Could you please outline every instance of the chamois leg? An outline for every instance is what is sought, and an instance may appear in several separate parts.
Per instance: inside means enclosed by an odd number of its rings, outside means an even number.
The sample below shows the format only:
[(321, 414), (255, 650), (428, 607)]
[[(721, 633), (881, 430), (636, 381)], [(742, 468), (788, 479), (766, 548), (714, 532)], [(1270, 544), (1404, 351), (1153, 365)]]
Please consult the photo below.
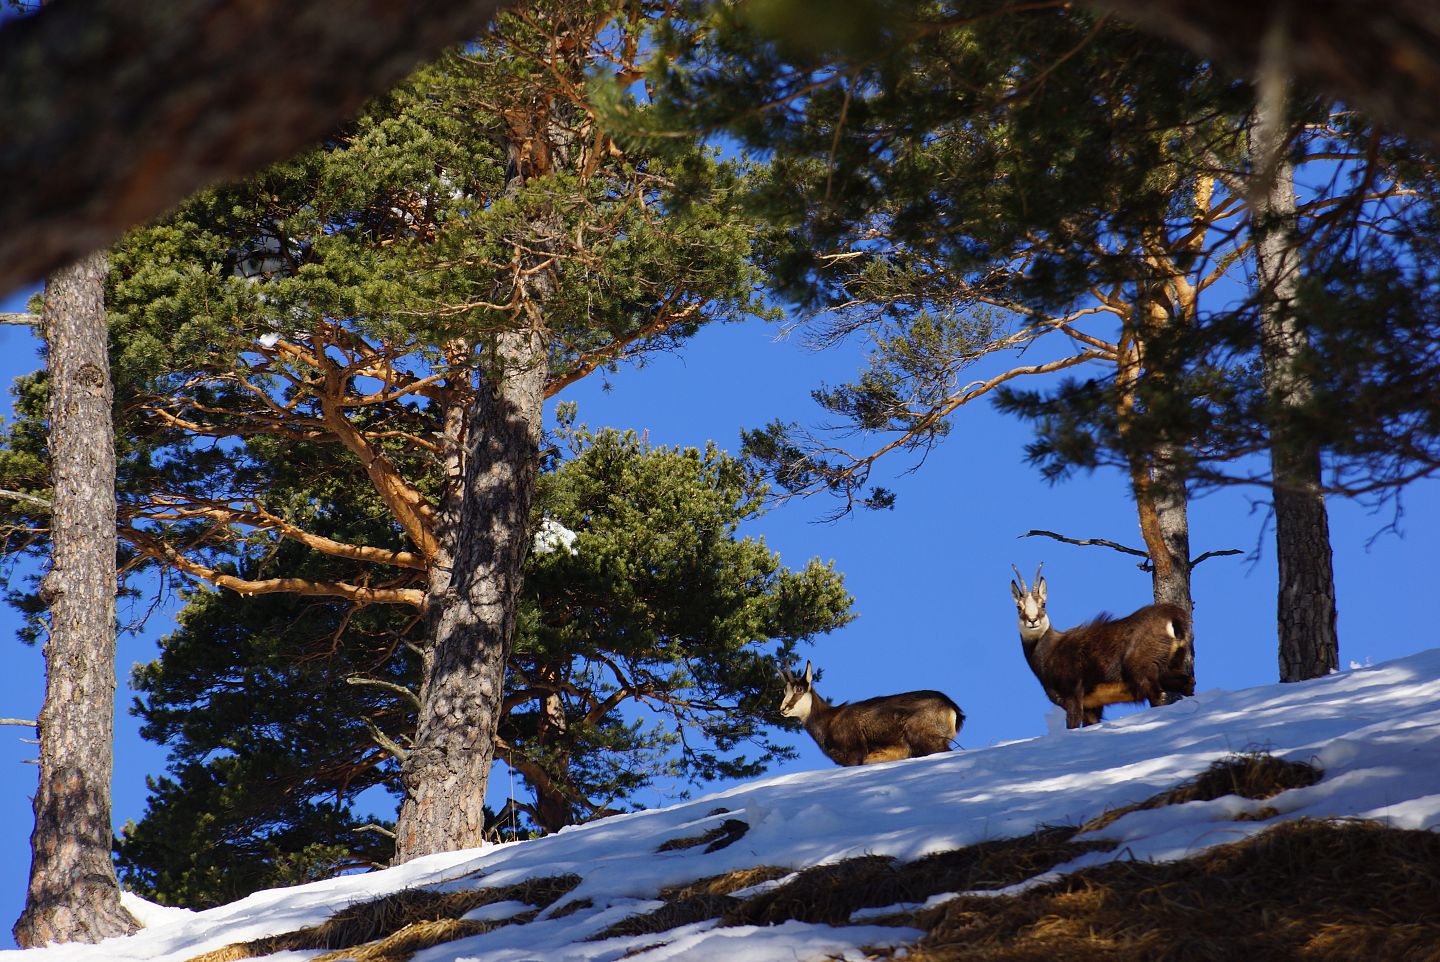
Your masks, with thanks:
[(1170, 703), (1169, 697), (1161, 688), (1157, 680), (1147, 675), (1136, 680), (1134, 687), (1143, 700), (1147, 702), (1150, 707), (1162, 706)]
[(1100, 723), (1103, 719), (1104, 706), (1099, 706), (1092, 708), (1084, 708), (1082, 711), (1082, 726), (1086, 727)]
[(910, 745), (909, 752), (909, 757), (922, 757), (942, 752), (949, 750), (951, 743), (949, 739), (930, 738), (913, 740)]

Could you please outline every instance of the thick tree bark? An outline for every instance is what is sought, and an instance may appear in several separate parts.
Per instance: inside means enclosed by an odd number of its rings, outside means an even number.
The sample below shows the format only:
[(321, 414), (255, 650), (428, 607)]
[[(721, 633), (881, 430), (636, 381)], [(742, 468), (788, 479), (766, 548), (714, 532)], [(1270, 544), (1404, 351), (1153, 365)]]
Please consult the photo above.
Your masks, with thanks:
[[(1126, 451), (1132, 492), (1141, 532), (1152, 569), (1152, 586), (1155, 603), (1174, 603), (1189, 611), (1194, 607), (1191, 594), (1187, 494), (1183, 479), (1172, 470), (1168, 447), (1158, 442), (1140, 450), (1138, 443)], [(1129, 441), (1142, 376), (1160, 383), (1166, 374), (1145, 361), (1145, 334), (1172, 322), (1169, 314), (1154, 301), (1138, 303), (1122, 334), (1117, 372), (1117, 416), (1122, 437)]]
[(1183, 480), (1170, 471), (1170, 462), (1163, 450), (1156, 452), (1152, 460), (1151, 481), (1155, 514), (1160, 537), (1157, 545), (1151, 547), (1153, 563), (1156, 553), (1165, 559), (1164, 565), (1154, 564), (1152, 571), (1154, 603), (1173, 603), (1188, 611), (1192, 610), (1190, 545), (1188, 523), (1188, 498)]
[(41, 587), (50, 612), (50, 632), (44, 650), (47, 672), (46, 696), (39, 720), (40, 766), (32, 846), (32, 866), (25, 910), (13, 929), (18, 944), (27, 947), (67, 941), (94, 942), (133, 931), (137, 924), (119, 904), (120, 891), (111, 860), (112, 833), (110, 794), (115, 677), (115, 465), (104, 297), (106, 256), (97, 253), (52, 276), (46, 288), (43, 321), (50, 375), (50, 449), (53, 483), (52, 566)]
[(37, 14), (10, 22), (0, 35), (0, 181), (13, 188), (0, 193), (0, 294), (113, 242), (127, 228), (156, 217), (201, 187), (249, 174), (318, 141), (425, 60), (481, 31), (500, 0), (456, 0), (441, 4), (396, 3), (389, 0), (170, 0), (164, 3), (134, 3), (127, 0), (56, 0)]
[(1277, 23), (1282, 31), (1278, 50), (1285, 62), (1274, 65), (1307, 87), (1328, 94), (1365, 112), (1371, 119), (1440, 148), (1440, 5), (1431, 0), (1302, 0), (1090, 0), (1093, 7), (1114, 14), (1179, 43), (1247, 77), (1257, 75), (1267, 55), (1262, 41)]
[(1278, 617), (1279, 680), (1289, 682), (1322, 676), (1338, 669), (1339, 658), (1333, 566), (1327, 512), (1321, 488), (1321, 457), (1317, 447), (1292, 430), (1284, 409), (1306, 403), (1311, 389), (1296, 363), (1307, 342), (1294, 316), (1300, 261), (1295, 246), (1295, 202), (1292, 167), (1285, 158), (1285, 102), (1282, 96), (1263, 96), (1251, 132), (1249, 150), (1253, 177), (1258, 178), (1253, 212), (1264, 384), (1272, 414), (1270, 449), (1279, 584)]
[(497, 333), (467, 425), (464, 465), (464, 495), (455, 542), (454, 569), (439, 619), (421, 694), (421, 709), (415, 744), (401, 765), (405, 793), (397, 824), (396, 864), (422, 855), (480, 845), (484, 840), (484, 802), (503, 702), (504, 673), (515, 631), (517, 604), (529, 542), (529, 519), (536, 478), (547, 361), (544, 338), (539, 330), (532, 328)]

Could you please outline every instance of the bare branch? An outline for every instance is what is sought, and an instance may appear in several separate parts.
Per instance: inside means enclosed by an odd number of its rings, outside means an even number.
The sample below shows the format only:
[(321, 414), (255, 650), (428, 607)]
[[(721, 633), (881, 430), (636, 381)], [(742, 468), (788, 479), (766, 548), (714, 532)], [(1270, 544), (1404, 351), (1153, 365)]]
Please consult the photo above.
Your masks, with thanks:
[(1241, 555), (1245, 553), (1239, 549), (1224, 549), (1226, 550), (1207, 551), (1191, 561), (1189, 565), (1193, 568), (1203, 561), (1209, 558), (1215, 557), (1235, 555)]
[(382, 748), (394, 757), (397, 761), (404, 762), (410, 753), (384, 733), (370, 719), (362, 719), (373, 740)]
[(0, 718), (0, 725), (8, 725), (21, 726), (33, 728), (37, 728), (38, 724), (37, 720), (14, 718)]
[(28, 503), (47, 509), (53, 509), (53, 503), (47, 499), (26, 493), (8, 489), (0, 489), (0, 497), (3, 497)]
[(387, 681), (360, 676), (345, 677), (345, 684), (369, 686), (394, 692), (401, 695), (414, 704), (417, 709), (422, 707), (419, 696), (411, 689), (403, 685)]
[(1123, 553), (1146, 559), (1146, 565), (1148, 565), (1150, 556), (1147, 552), (1133, 548), (1105, 539), (1076, 539), (1064, 536), (1054, 532), (1046, 530), (1035, 529), (1019, 535), (1020, 538), (1036, 536), (1045, 536), (1066, 543), (1082, 546), (1101, 546), (1108, 547)]

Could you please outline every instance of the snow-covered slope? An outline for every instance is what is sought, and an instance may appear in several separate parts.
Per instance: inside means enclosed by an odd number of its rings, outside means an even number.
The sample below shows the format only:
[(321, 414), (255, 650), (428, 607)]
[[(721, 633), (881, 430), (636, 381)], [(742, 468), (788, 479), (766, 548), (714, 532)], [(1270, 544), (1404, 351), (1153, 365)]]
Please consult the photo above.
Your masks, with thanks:
[[(256, 894), (232, 905), (189, 915), (151, 912), (151, 927), (132, 937), (103, 944), (0, 953), (0, 958), (36, 962), (181, 961), (220, 947), (317, 924), (345, 906), (406, 888), (433, 886), (447, 891), (508, 885), (525, 879), (570, 874), (581, 877), (578, 886), (534, 919), (421, 950), (415, 961), (606, 962), (628, 955), (643, 962), (684, 959), (711, 962), (828, 958), (857, 953), (860, 946), (898, 945), (917, 937), (916, 931), (858, 923), (841, 929), (792, 921), (763, 928), (695, 923), (665, 933), (584, 941), (626, 917), (654, 910), (662, 888), (757, 865), (799, 869), (863, 855), (891, 855), (908, 860), (990, 839), (1023, 835), (1040, 825), (1072, 825), (1174, 786), (1229, 753), (1257, 750), (1318, 765), (1325, 773), (1320, 782), (1255, 803), (1235, 796), (1133, 812), (1103, 831), (1124, 843), (1113, 852), (1091, 852), (1060, 868), (1067, 871), (1115, 857), (1171, 860), (1263, 830), (1285, 818), (1359, 816), (1402, 828), (1434, 829), (1440, 817), (1440, 649), (1302, 684), (1210, 693), (1085, 730), (919, 759), (853, 769), (830, 769), (758, 781), (674, 807), (607, 819), (541, 839), (425, 858), (395, 869)], [(744, 834), (712, 852), (704, 845), (661, 851), (662, 843), (703, 834), (729, 821), (743, 823)], [(290, 951), (268, 956), (279, 961), (314, 958), (320, 953)], [(1258, 820), (1236, 819), (1264, 806), (1280, 812)], [(486, 907), (490, 917), (522, 908), (513, 904)]]

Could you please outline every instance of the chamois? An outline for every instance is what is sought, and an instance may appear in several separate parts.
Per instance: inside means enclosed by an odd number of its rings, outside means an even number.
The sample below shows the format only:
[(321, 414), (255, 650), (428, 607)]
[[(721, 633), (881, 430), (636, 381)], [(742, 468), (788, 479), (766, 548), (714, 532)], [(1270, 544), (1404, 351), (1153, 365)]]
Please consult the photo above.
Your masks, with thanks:
[(1010, 583), (1019, 616), (1019, 627), (1025, 658), (1051, 701), (1066, 710), (1066, 727), (1072, 729), (1101, 722), (1105, 704), (1145, 702), (1152, 706), (1167, 704), (1179, 697), (1195, 694), (1192, 618), (1181, 606), (1166, 603), (1146, 606), (1119, 620), (1106, 613), (1067, 631), (1055, 630), (1046, 611), (1047, 586), (1037, 567), (1034, 584), (1027, 589), (1018, 570), (1012, 565), (1017, 580)]
[(853, 703), (831, 705), (814, 690), (812, 666), (807, 660), (803, 678), (797, 679), (781, 667), (784, 691), (780, 707), (781, 714), (799, 719), (823, 752), (842, 767), (924, 756), (948, 750), (965, 718), (956, 703), (939, 691), (925, 690), (871, 698)]

